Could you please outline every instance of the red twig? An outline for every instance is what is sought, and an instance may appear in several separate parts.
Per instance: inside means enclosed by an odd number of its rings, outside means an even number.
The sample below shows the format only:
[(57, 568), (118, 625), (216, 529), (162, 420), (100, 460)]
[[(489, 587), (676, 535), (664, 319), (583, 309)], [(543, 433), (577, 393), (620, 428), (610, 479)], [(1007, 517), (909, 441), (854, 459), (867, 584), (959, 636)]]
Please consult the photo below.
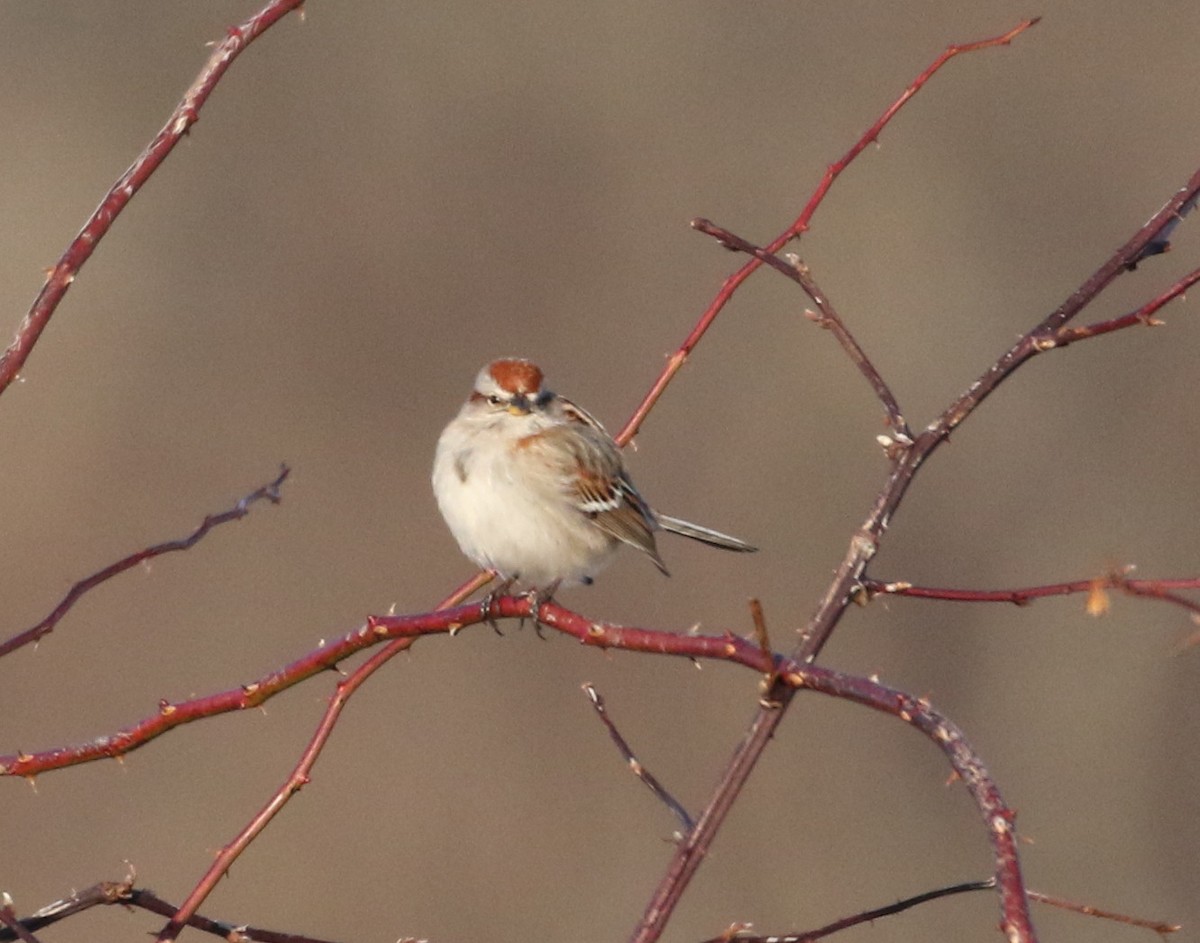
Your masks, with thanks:
[(1176, 579), (1130, 579), (1125, 570), (1112, 572), (1102, 577), (1035, 586), (995, 590), (978, 590), (916, 586), (906, 582), (863, 579), (861, 585), (868, 598), (880, 595), (889, 595), (957, 602), (1004, 602), (1024, 606), (1039, 598), (1085, 593), (1088, 597), (1087, 609), (1090, 614), (1099, 615), (1108, 610), (1107, 590), (1116, 589), (1135, 596), (1158, 599), (1185, 609), (1200, 618), (1200, 604), (1179, 595), (1174, 590), (1200, 589), (1200, 577)]
[(52, 612), (32, 627), (0, 643), (1, 657), (52, 632), (59, 622), (81, 597), (96, 586), (149, 559), (168, 553), (188, 550), (216, 526), (232, 521), (239, 520), (247, 515), (252, 504), (260, 500), (267, 500), (274, 504), (281, 502), (280, 488), (291, 471), (285, 464), (274, 480), (242, 498), (233, 508), (224, 512), (207, 516), (188, 537), (162, 543), (142, 549), (98, 571), (74, 584)]
[(0, 358), (0, 395), (18, 375), (52, 315), (82, 267), (123, 209), (198, 119), (200, 110), (233, 61), (248, 45), (285, 15), (302, 4), (303, 0), (274, 0), (240, 26), (231, 28), (223, 41), (217, 44), (201, 71), (157, 135), (115, 183), (51, 270), (40, 292), (19, 326), (12, 342)]
[[(1019, 35), (1037, 23), (1041, 17), (1035, 17), (1021, 22), (1003, 35), (975, 42), (950, 46), (927, 67), (913, 82), (876, 120), (844, 155), (826, 168), (823, 178), (801, 213), (787, 229), (765, 247), (765, 252), (776, 254), (790, 241), (808, 229), (813, 216), (835, 181), (868, 145), (878, 140), (879, 135), (896, 114), (947, 62), (961, 54), (1007, 45)], [(625, 425), (615, 437), (618, 443), (624, 445), (636, 435), (648, 414), (718, 315), (741, 284), (764, 263), (755, 257), (727, 278), (714, 298), (678, 349), (671, 356), (659, 376)]]
[[(867, 679), (847, 675), (799, 660), (765, 653), (757, 643), (729, 634), (722, 636), (682, 635), (594, 622), (556, 605), (547, 603), (538, 610), (539, 622), (575, 636), (581, 643), (598, 647), (731, 661), (765, 674), (774, 672), (779, 680), (776, 686), (792, 693), (802, 688), (849, 700), (896, 717), (920, 730), (942, 751), (969, 790), (986, 825), (996, 864), (995, 874), (1005, 920), (1022, 940), (1034, 938), (1019, 866), (1012, 811), (1006, 805), (983, 764), (968, 743), (962, 731), (926, 701)], [(529, 611), (528, 599), (511, 597), (498, 600), (492, 611), (505, 616), (521, 615)], [(690, 841), (712, 809), (709, 805), (686, 840)], [(370, 623), (383, 630), (388, 620), (374, 619)], [(782, 713), (782, 708), (764, 710), (760, 715)]]
[[(803, 686), (870, 706), (916, 725), (942, 749), (975, 798), (993, 843), (1005, 931), (1010, 940), (1033, 940), (1013, 837), (1012, 816), (959, 730), (921, 701), (863, 679), (846, 677), (811, 664), (838, 621), (917, 469), (956, 426), (1022, 363), (1050, 341), (1070, 342), (1063, 326), (1121, 272), (1147, 256), (1196, 197), (1199, 174), (1068, 300), (999, 360), (916, 440), (897, 451), (892, 471), (866, 521), (855, 536), (831, 586), (790, 659), (783, 659), (737, 637), (684, 636), (594, 623), (554, 605), (540, 608), (543, 623), (573, 634), (585, 644), (735, 661), (776, 678), (771, 709), (760, 712), (704, 812), (681, 846), (633, 938), (644, 943), (658, 938), (678, 899), (796, 691)], [(168, 718), (189, 711), (188, 720), (255, 704), (384, 637), (392, 640), (337, 686), (319, 725), (291, 775), (220, 856), (161, 933), (160, 939), (173, 940), (231, 863), (307, 780), (349, 696), (395, 653), (409, 647), (420, 633), (451, 630), (484, 619), (478, 607), (464, 607), (446, 612), (369, 620), (367, 625), (258, 682), (224, 694), (163, 707), (158, 715), (98, 745), (0, 759), (0, 772), (21, 776), (128, 751), (185, 720)], [(68, 285), (111, 220), (149, 173), (134, 181), (145, 153), (118, 184), (60, 261), (0, 364), (0, 393), (12, 381)], [(943, 64), (960, 53), (1006, 44), (1037, 20), (1027, 21), (1000, 37), (947, 49), (827, 172), (796, 222), (762, 251), (771, 255), (803, 232), (836, 178)], [(764, 262), (756, 256), (727, 280), (621, 432), (617, 441), (627, 443), (738, 286)], [(178, 135), (165, 146), (154, 167), (195, 120), (197, 110), (234, 55), (248, 42), (243, 29), (230, 36), (238, 41), (202, 94), (177, 108)], [(498, 616), (530, 615), (528, 599), (503, 598), (493, 602), (491, 614)], [(275, 11), (271, 23), (299, 3), (270, 3), (250, 24)], [(481, 573), (461, 589), (474, 589), (490, 577)], [(111, 216), (92, 233), (89, 229), (107, 207)], [(124, 199), (107, 205), (124, 185)]]
[[(809, 689), (852, 701), (895, 716), (919, 729), (941, 749), (972, 795), (983, 818), (993, 850), (1003, 918), (1017, 939), (1034, 939), (1020, 870), (1013, 822), (1014, 816), (960, 729), (935, 711), (927, 701), (865, 679), (849, 676), (794, 658), (766, 654), (756, 643), (734, 636), (688, 636), (595, 623), (554, 605), (542, 606), (538, 618), (546, 625), (566, 631), (585, 644), (653, 653), (681, 655), (693, 658), (716, 658), (741, 664), (766, 674), (775, 671), (777, 679), (772, 700), (778, 705), (760, 710), (759, 718), (781, 715), (798, 689)], [(682, 844), (694, 848), (694, 837), (718, 805), (711, 801)], [(502, 600), (502, 614), (520, 614), (522, 601), (510, 612), (510, 600)], [(730, 803), (737, 794), (718, 790), (717, 798)], [(758, 724), (749, 733), (745, 742), (757, 742)]]
[[(813, 617), (802, 631), (792, 657), (806, 663), (817, 657), (840, 620), (849, 601), (854, 598), (863, 575), (918, 469), (963, 421), (1025, 362), (1045, 348), (1043, 338), (1065, 326), (1119, 275), (1146, 257), (1150, 246), (1162, 251), (1164, 234), (1170, 231), (1200, 194), (1200, 170), (1196, 171), (1184, 186), (1058, 308), (1016, 342), (908, 446), (888, 450), (895, 463), (866, 520), (851, 539), (849, 547)], [(679, 846), (631, 938), (632, 943), (652, 943), (659, 938), (670, 915), (701, 862), (726, 815), (790, 705), (791, 693), (785, 688), (765, 699), (773, 707), (760, 710), (737, 749), (691, 834)], [(1006, 908), (1002, 914), (1002, 929), (1011, 940), (1030, 941), (1036, 938), (1026, 912)], [(1019, 896), (1015, 887), (1007, 891), (1005, 900), (1014, 900)]]
[[(344, 659), (378, 642), (378, 638), (370, 625), (364, 625), (310, 652), (295, 661), (256, 680), (218, 693), (178, 702), (160, 701), (157, 712), (113, 734), (97, 737), (79, 745), (55, 748), (37, 752), (0, 755), (0, 775), (31, 777), (46, 772), (93, 761), (125, 755), (176, 727), (209, 717), (258, 706), (277, 694), (312, 676), (333, 668)], [(465, 625), (454, 609), (410, 617), (415, 625), (427, 626), (429, 631), (453, 631)]]
[(1063, 327), (1036, 337), (1034, 343), (1044, 349), (1055, 347), (1064, 347), (1076, 341), (1102, 335), (1136, 325), (1157, 326), (1163, 324), (1155, 316), (1160, 309), (1173, 300), (1182, 296), (1193, 285), (1200, 280), (1200, 269), (1195, 269), (1169, 287), (1166, 291), (1134, 311), (1120, 317), (1077, 327)]

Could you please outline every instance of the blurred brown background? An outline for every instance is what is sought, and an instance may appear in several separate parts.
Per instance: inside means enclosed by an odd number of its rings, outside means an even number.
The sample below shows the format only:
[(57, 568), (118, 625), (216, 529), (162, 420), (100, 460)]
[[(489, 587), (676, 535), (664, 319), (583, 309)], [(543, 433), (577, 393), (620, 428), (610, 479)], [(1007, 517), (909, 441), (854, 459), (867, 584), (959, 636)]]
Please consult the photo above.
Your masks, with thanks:
[[(93, 592), (46, 641), (0, 662), (0, 752), (78, 742), (133, 723), (156, 705), (249, 682), (376, 612), (424, 610), (471, 572), (441, 524), (427, 483), (435, 439), (484, 361), (505, 353), (539, 359), (557, 387), (618, 428), (738, 259), (686, 226), (698, 214), (764, 242), (792, 220), (824, 169), (947, 43), (997, 34), (1032, 12), (1046, 21), (1014, 46), (953, 62), (837, 185), (800, 250), (920, 426), (1098, 266), (1197, 166), (1200, 6), (1186, 3), (662, 3), (451, 3), (317, 3), (277, 27), (235, 64), (192, 133), (130, 207), (80, 276), (0, 412), (3, 636), (37, 622), (74, 580), (145, 544), (178, 536), (292, 463), (285, 502)], [(625, 938), (667, 862), (674, 821), (623, 766), (578, 687), (593, 680), (641, 757), (691, 808), (699, 808), (755, 707), (757, 678), (731, 667), (598, 652), (515, 628), (427, 640), (375, 677), (351, 704), (310, 785), (237, 865), (203, 910), (213, 916), (349, 941), (611, 941)], [(825, 661), (926, 695), (968, 730), (1019, 816), (1032, 886), (1113, 909), (1189, 923), (1180, 939), (1198, 940), (1200, 653), (1172, 654), (1192, 627), (1178, 610), (1122, 598), (1098, 621), (1073, 597), (1023, 609), (891, 601), (849, 614)], [(806, 322), (795, 286), (763, 272), (735, 299), (645, 427), (631, 463), (640, 486), (659, 507), (755, 540), (762, 553), (737, 558), (666, 537), (670, 581), (630, 553), (594, 586), (561, 597), (591, 616), (668, 628), (749, 631), (746, 597), (760, 596), (780, 648), (807, 616), (883, 478), (881, 410), (831, 338)], [(1086, 577), (1127, 562), (1149, 577), (1199, 572), (1196, 378), (1200, 332), (1192, 302), (1166, 311), (1167, 328), (1127, 332), (1038, 359), (1007, 385), (923, 471), (872, 570), (876, 576), (955, 586), (1011, 586)], [(893, 720), (811, 696), (788, 719), (668, 930), (671, 941), (701, 940), (740, 920), (780, 933), (990, 872), (989, 849), (972, 805), (933, 747)], [(256, 3), (87, 2), (0, 5), (0, 289), (7, 336), (85, 215), (163, 121), (227, 25), (245, 19)], [(289, 770), (333, 689), (333, 676), (308, 682), (257, 711), (182, 728), (127, 758), (0, 785), (0, 885), (24, 912), (134, 865), (140, 882), (177, 901)], [(848, 940), (997, 939), (995, 898), (982, 894), (935, 904), (844, 936)], [(1179, 229), (1174, 252), (1121, 279), (1087, 320), (1124, 313), (1200, 260), (1200, 219)], [(136, 940), (161, 922), (110, 910), (45, 933), (46, 940)], [(1038, 908), (1044, 939), (1140, 941), (1143, 932)]]

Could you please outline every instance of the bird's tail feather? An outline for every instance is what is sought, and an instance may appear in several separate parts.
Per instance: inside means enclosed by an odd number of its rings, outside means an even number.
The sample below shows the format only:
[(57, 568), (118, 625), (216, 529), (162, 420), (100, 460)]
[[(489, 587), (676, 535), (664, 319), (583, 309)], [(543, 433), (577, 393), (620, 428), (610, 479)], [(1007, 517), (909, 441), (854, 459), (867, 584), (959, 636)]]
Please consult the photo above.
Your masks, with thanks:
[(757, 548), (729, 535), (667, 515), (657, 514), (657, 520), (662, 529), (683, 536), (691, 538), (718, 548), (740, 552), (755, 552)]

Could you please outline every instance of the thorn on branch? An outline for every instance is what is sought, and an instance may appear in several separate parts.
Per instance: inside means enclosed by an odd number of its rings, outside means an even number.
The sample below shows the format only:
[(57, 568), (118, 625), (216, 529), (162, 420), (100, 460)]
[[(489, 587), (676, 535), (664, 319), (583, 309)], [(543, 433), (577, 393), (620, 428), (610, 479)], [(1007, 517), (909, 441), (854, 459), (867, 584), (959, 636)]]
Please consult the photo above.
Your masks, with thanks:
[(810, 308), (806, 308), (803, 313), (804, 317), (822, 329), (828, 330), (833, 326), (828, 318)]
[(752, 597), (749, 602), (754, 628), (755, 637), (761, 652), (772, 665), (772, 670), (766, 673), (759, 682), (760, 696), (759, 702), (762, 707), (769, 709), (778, 709), (782, 706), (780, 701), (771, 698), (771, 694), (779, 679), (778, 661), (775, 657), (770, 643), (763, 610), (760, 600)]

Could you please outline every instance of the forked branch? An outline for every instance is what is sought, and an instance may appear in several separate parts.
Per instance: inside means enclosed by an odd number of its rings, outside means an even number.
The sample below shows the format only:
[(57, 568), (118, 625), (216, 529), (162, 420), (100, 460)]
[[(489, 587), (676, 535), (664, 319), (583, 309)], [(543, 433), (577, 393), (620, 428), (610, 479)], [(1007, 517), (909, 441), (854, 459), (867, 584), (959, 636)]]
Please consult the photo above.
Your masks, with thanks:
[(911, 444), (911, 434), (898, 402), (888, 385), (849, 329), (828, 298), (815, 282), (808, 267), (799, 260), (785, 260), (706, 219), (698, 218), (691, 221), (692, 228), (714, 237), (726, 248), (745, 253), (766, 264), (798, 284), (818, 309), (811, 319), (821, 327), (831, 331), (851, 360), (871, 386), (884, 408), (888, 423), (895, 437), (904, 445)]
[[(809, 228), (812, 217), (837, 179), (871, 143), (876, 142), (882, 132), (904, 105), (925, 86), (942, 67), (959, 55), (1008, 45), (1021, 34), (1039, 22), (1040, 16), (1023, 21), (1002, 35), (970, 43), (952, 45), (942, 52), (868, 128), (852, 146), (836, 161), (827, 167), (822, 179), (800, 214), (787, 229), (765, 247), (768, 253), (775, 254)], [(713, 299), (675, 353), (670, 356), (662, 371), (615, 439), (621, 445), (627, 444), (637, 433), (651, 410), (712, 324), (743, 282), (763, 265), (760, 259), (752, 259), (725, 280)]]

